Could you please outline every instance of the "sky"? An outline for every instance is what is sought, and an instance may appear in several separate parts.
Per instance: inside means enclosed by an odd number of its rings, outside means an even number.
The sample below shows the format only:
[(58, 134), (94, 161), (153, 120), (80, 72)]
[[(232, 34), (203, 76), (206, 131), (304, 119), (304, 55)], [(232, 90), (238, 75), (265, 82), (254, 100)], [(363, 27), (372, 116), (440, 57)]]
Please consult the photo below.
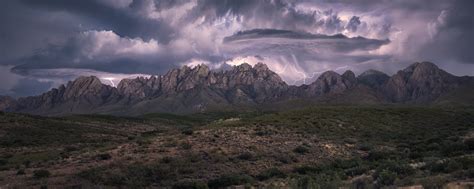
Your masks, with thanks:
[(474, 42), (474, 1), (470, 0), (239, 0), (82, 0), (78, 1), (52, 0), (2, 0), (0, 10), (0, 95), (19, 97), (39, 94), (82, 75), (96, 75), (104, 83), (115, 87), (122, 78), (165, 74), (169, 69), (204, 64), (215, 70), (231, 65), (264, 63), (272, 70), (277, 73), (290, 85), (308, 84), (324, 71), (332, 70), (341, 73), (349, 69), (358, 74), (368, 69), (377, 69), (390, 75), (414, 62), (429, 61), (456, 75), (474, 75), (474, 54), (472, 49)]

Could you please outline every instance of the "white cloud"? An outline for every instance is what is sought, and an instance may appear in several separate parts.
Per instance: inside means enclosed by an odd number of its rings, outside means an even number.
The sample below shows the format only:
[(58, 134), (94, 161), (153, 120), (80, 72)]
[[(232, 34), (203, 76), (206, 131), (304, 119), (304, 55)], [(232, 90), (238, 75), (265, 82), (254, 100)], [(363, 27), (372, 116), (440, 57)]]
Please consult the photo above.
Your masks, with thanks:
[(428, 33), (431, 39), (433, 39), (436, 35), (438, 32), (439, 28), (443, 27), (446, 24), (447, 20), (446, 22), (449, 12), (446, 10), (442, 10), (436, 20), (428, 23), (427, 27)]
[(0, 88), (0, 94), (7, 94), (7, 95), (11, 93), (11, 88), (13, 88), (18, 82), (22, 77), (16, 74), (12, 73), (11, 74), (10, 68), (11, 70), (12, 66), (0, 66), (0, 79), (1, 83)]
[(153, 39), (148, 40), (150, 41), (145, 41), (140, 38), (123, 38), (116, 34), (112, 31), (87, 31), (80, 34), (76, 39), (79, 44), (82, 54), (90, 59), (97, 58), (104, 56), (108, 57), (115, 56), (131, 56), (144, 55), (158, 53), (161, 49), (157, 41)]

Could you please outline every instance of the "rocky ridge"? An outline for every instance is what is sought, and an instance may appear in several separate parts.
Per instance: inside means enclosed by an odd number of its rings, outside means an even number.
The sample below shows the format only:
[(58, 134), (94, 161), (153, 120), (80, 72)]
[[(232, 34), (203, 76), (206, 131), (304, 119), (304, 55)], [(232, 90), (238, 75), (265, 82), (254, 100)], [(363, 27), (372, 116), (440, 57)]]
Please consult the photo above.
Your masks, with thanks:
[(80, 77), (73, 81), (38, 96), (15, 99), (4, 97), (0, 98), (0, 110), (50, 115), (84, 113), (136, 114), (155, 112), (166, 112), (181, 113), (230, 108), (245, 106), (254, 106), (297, 99), (303, 99), (314, 101), (345, 104), (370, 102), (377, 103), (404, 103), (427, 104), (432, 103), (445, 94), (467, 85), (474, 83), (472, 77), (456, 77), (438, 68), (435, 64), (427, 62), (413, 64), (390, 77), (382, 72), (374, 70), (369, 70), (356, 77), (352, 71), (348, 70), (341, 75), (332, 71), (323, 72), (312, 84), (299, 86), (289, 86), (275, 73), (262, 63), (258, 63), (253, 67), (245, 63), (228, 70), (215, 71), (211, 70), (205, 65), (201, 65), (191, 68), (186, 66), (168, 71), (165, 75), (148, 77), (141, 77), (122, 80), (116, 88), (101, 83), (96, 76)]

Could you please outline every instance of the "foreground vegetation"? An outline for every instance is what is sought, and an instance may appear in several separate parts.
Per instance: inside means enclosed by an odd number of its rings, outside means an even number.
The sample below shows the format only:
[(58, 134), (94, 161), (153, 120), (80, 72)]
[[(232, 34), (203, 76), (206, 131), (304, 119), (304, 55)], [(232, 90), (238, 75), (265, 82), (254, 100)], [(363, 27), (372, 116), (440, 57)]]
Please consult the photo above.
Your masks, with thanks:
[(410, 107), (367, 107), (325, 106), (284, 112), (237, 112), (205, 113), (190, 115), (150, 114), (133, 118), (93, 115), (72, 116), (59, 118), (51, 118), (5, 113), (0, 113), (0, 186), (31, 187), (35, 186), (68, 187), (91, 187), (100, 186), (138, 188), (146, 187), (193, 188), (221, 188), (235, 185), (270, 188), (378, 188), (400, 186), (422, 185), (426, 188), (438, 188), (452, 181), (472, 182), (474, 177), (474, 108)]

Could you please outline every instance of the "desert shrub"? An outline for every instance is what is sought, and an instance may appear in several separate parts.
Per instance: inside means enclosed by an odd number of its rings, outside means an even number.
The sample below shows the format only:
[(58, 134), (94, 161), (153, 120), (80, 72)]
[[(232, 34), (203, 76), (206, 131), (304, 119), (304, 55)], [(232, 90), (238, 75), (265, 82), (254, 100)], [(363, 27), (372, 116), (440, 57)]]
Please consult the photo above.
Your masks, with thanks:
[(173, 161), (173, 157), (167, 156), (166, 156), (162, 158), (160, 162), (163, 163), (167, 164), (172, 162)]
[(102, 160), (108, 160), (112, 158), (112, 156), (111, 155), (107, 153), (102, 153), (104, 154), (99, 154), (97, 155), (97, 159)]
[(344, 139), (344, 142), (348, 144), (356, 144), (357, 142), (357, 140), (353, 138), (348, 138)]
[(378, 161), (382, 160), (389, 159), (393, 158), (395, 155), (395, 153), (391, 151), (385, 150), (371, 150), (366, 158), (370, 161)]
[(48, 170), (42, 169), (38, 170), (33, 171), (33, 177), (37, 179), (46, 178), (50, 176), (51, 174)]
[(266, 130), (259, 130), (254, 133), (258, 136), (269, 136), (273, 134), (273, 132)]
[(298, 177), (295, 179), (290, 183), (291, 187), (291, 188), (304, 189), (338, 189), (342, 184), (341, 180), (339, 179), (337, 175), (331, 174), (318, 174), (320, 175), (310, 176), (305, 175), (307, 176)]
[(292, 187), (290, 188), (301, 189), (320, 189), (319, 185), (310, 177), (308, 176), (302, 176), (304, 177), (297, 178), (291, 183)]
[(452, 141), (445, 141), (442, 146), (441, 149), (441, 153), (442, 151), (443, 155), (450, 156), (454, 156), (463, 154), (464, 151), (467, 151), (467, 147), (463, 142), (459, 141), (454, 142)]
[(25, 175), (26, 174), (24, 169), (21, 169), (17, 171), (16, 175)]
[(461, 164), (462, 164), (463, 169), (467, 169), (474, 168), (474, 158), (469, 156), (465, 156), (467, 157), (463, 157), (455, 159), (455, 161), (460, 163)]
[(462, 160), (462, 158), (460, 159), (453, 159), (441, 162), (436, 161), (429, 163), (425, 166), (425, 169), (429, 170), (432, 173), (450, 173), (458, 170), (462, 170), (464, 167), (465, 166), (471, 166), (469, 165), (462, 165), (465, 163), (468, 163)]
[(79, 150), (79, 148), (75, 146), (68, 146), (63, 149), (67, 152), (71, 152)]
[(236, 157), (241, 160), (248, 160), (246, 161), (251, 160), (255, 157), (254, 156), (252, 153), (249, 152), (245, 152), (240, 154)]
[(194, 163), (198, 162), (202, 160), (201, 155), (198, 153), (189, 153), (185, 155), (185, 160), (189, 162)]
[(469, 137), (471, 138), (466, 138), (463, 142), (467, 147), (469, 150), (474, 150), (474, 137)]
[(218, 178), (210, 180), (208, 183), (209, 188), (222, 188), (235, 185), (239, 185), (252, 182), (253, 180), (253, 178), (245, 174), (235, 174), (233, 175), (224, 175)]
[(359, 166), (362, 163), (360, 159), (335, 159), (331, 164), (332, 167), (337, 168), (346, 169)]
[(397, 161), (383, 161), (385, 162), (380, 162), (379, 167), (378, 165), (377, 170), (381, 171), (382, 170), (387, 170), (391, 172), (396, 174), (399, 177), (405, 177), (414, 174), (415, 170), (410, 166), (407, 164), (403, 162)]
[(0, 166), (3, 166), (7, 164), (8, 162), (8, 160), (4, 159), (0, 159)]
[(180, 143), (182, 144), (180, 145), (182, 149), (187, 150), (191, 149), (192, 148), (192, 144), (191, 144), (188, 142), (182, 142), (184, 143)]
[(347, 169), (344, 172), (346, 176), (349, 176), (353, 177), (356, 176), (361, 175), (369, 171), (371, 169), (367, 166), (361, 165), (362, 166), (358, 166)]
[(309, 149), (307, 147), (303, 146), (299, 145), (301, 146), (299, 146), (294, 149), (293, 148), (293, 152), (300, 154), (304, 154), (309, 152)]
[(286, 176), (286, 174), (282, 172), (282, 171), (277, 168), (271, 168), (264, 171), (257, 175), (257, 178), (260, 180), (265, 180), (276, 177), (277, 178), (285, 178)]
[(459, 170), (462, 170), (463, 169), (463, 165), (459, 162), (456, 160), (449, 160), (446, 164), (444, 171), (444, 172), (449, 173)]
[(191, 129), (186, 129), (182, 131), (182, 134), (187, 135), (191, 135), (195, 132)]
[(301, 174), (318, 174), (324, 171), (324, 168), (322, 166), (312, 165), (302, 165), (304, 166), (299, 166), (295, 168), (294, 167), (294, 172)]
[(277, 154), (273, 157), (277, 160), (282, 163), (287, 164), (292, 163), (290, 162), (295, 162), (298, 160), (294, 158), (287, 154), (281, 153), (282, 154)]
[(183, 181), (179, 181), (174, 184), (173, 183), (172, 189), (208, 189), (208, 186), (206, 182), (199, 180), (185, 180)]
[(175, 140), (170, 140), (166, 142), (162, 145), (165, 147), (176, 147), (178, 144), (179, 143)]
[(358, 145), (358, 149), (362, 151), (369, 151), (373, 149), (373, 145), (367, 143), (363, 143), (363, 144)]
[(350, 189), (364, 189), (371, 188), (373, 181), (372, 177), (368, 176), (364, 177), (361, 177), (356, 179), (352, 181)]
[(394, 182), (397, 177), (396, 173), (392, 172), (388, 170), (383, 170), (379, 172), (376, 172), (374, 175), (374, 179), (376, 180), (377, 184), (378, 185), (382, 186), (386, 186), (393, 185)]
[(429, 177), (419, 180), (419, 183), (426, 189), (439, 189), (443, 187), (448, 181), (445, 177), (441, 176), (432, 176), (434, 177)]

